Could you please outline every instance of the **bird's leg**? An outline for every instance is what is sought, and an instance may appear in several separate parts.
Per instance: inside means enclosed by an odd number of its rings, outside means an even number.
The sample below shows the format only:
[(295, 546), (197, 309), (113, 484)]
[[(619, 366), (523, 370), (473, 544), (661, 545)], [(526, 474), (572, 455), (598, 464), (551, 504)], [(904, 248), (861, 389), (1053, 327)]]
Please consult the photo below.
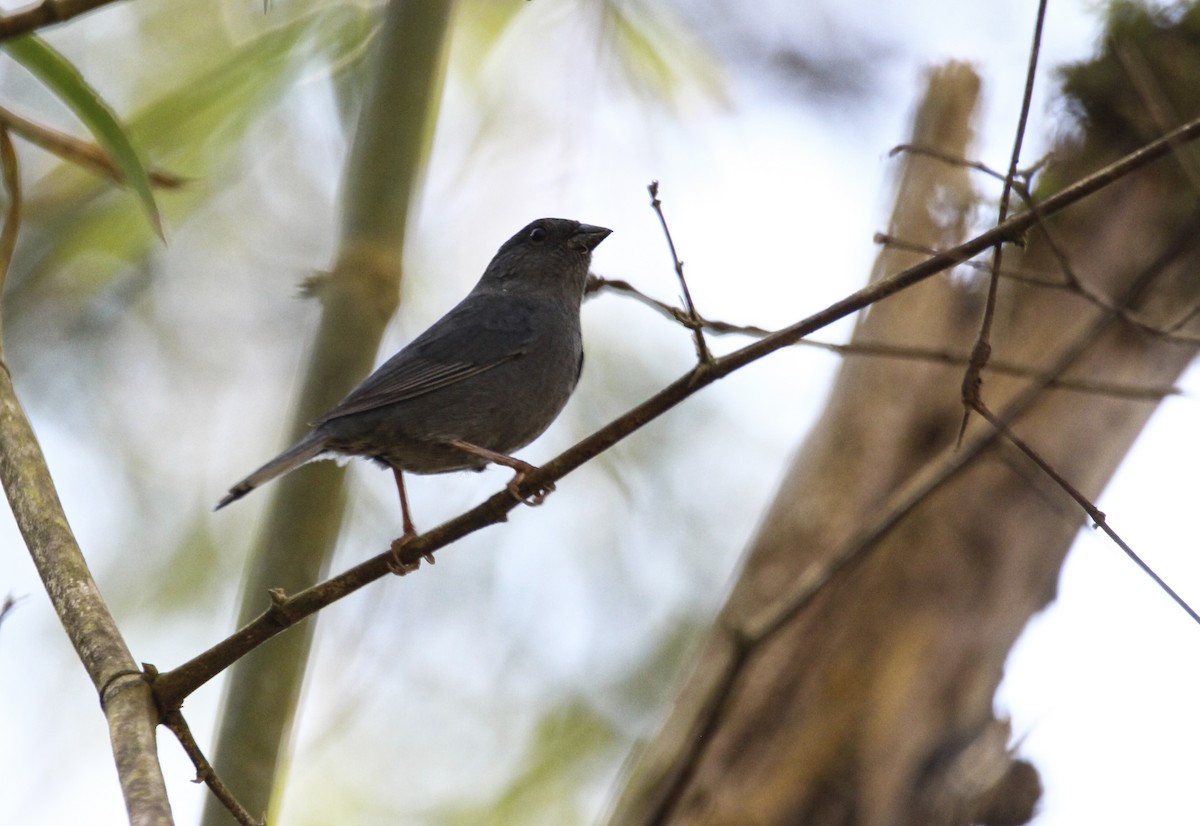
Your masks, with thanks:
[(518, 488), (528, 474), (539, 469), (519, 459), (458, 439), (448, 441), (448, 444), (497, 464), (508, 467), (516, 471), (514, 477), (508, 482), (507, 489), (519, 501), (527, 505), (534, 506), (540, 505), (548, 494), (556, 489), (552, 482), (547, 482), (532, 496), (528, 498), (523, 497)]
[[(407, 498), (401, 471), (393, 466), (393, 472), (399, 495), (402, 513), (403, 535), (392, 542), (391, 547), (391, 559), (388, 567), (393, 573), (401, 576), (415, 570), (419, 567), (419, 562), (406, 563), (401, 560), (400, 554), (404, 547), (418, 535), (410, 516)], [(435, 561), (432, 554), (425, 554), (424, 559), (432, 565)]]
[(393, 468), (393, 473), (397, 486), (402, 513), (403, 538), (406, 543), (418, 534), (411, 519), (408, 504), (402, 473), (398, 468)]

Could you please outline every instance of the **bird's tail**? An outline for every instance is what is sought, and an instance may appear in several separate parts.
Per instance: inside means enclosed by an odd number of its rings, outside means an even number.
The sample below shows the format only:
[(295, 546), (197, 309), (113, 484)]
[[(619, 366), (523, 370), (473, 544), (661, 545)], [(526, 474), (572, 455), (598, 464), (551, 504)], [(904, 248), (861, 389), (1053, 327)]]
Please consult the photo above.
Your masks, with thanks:
[(284, 474), (317, 457), (327, 447), (325, 438), (314, 433), (310, 433), (290, 448), (273, 459), (233, 486), (217, 504), (213, 510), (218, 510), (244, 496), (256, 488), (275, 478)]

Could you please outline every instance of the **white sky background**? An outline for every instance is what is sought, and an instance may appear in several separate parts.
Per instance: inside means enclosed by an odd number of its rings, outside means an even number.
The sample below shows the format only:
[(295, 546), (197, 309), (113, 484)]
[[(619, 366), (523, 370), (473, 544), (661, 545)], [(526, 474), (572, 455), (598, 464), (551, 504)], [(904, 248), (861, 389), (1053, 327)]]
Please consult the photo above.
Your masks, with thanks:
[[(507, 763), (520, 757), (541, 702), (571, 689), (602, 705), (604, 686), (635, 665), (650, 637), (697, 611), (713, 610), (787, 457), (818, 412), (837, 361), (828, 355), (797, 351), (779, 354), (710, 389), (612, 453), (615, 478), (587, 469), (564, 480), (546, 506), (443, 553), (435, 570), (372, 586), (324, 613), (307, 696), (326, 711), (303, 717), (284, 822), (319, 823), (320, 807), (388, 792), (416, 811), (501, 785)], [(568, 124), (540, 129), (541, 145), (485, 149), (441, 133), (409, 257), (412, 272), (433, 271), (446, 292), (406, 282), (404, 316), (388, 338), (393, 349), (425, 326), (469, 287), (497, 246), (525, 221), (546, 213), (574, 217), (616, 230), (595, 255), (595, 269), (669, 300), (678, 292), (644, 186), (657, 179), (698, 308), (708, 316), (775, 327), (808, 315), (862, 285), (876, 251), (870, 237), (886, 223), (891, 169), (886, 151), (905, 138), (923, 67), (950, 58), (972, 60), (984, 77), (986, 111), (977, 155), (995, 169), (1007, 166), (1036, 6), (1035, 2), (862, 2), (795, 11), (793, 1), (756, 4), (800, 50), (850, 48), (855, 31), (878, 46), (878, 70), (862, 105), (813, 104), (752, 73), (729, 72), (729, 109), (686, 98), (678, 122), (606, 92), (594, 72), (597, 59), (562, 8), (543, 1), (548, 21), (519, 27), (495, 59), (507, 85), (560, 100)], [(1104, 538), (1085, 532), (1066, 564), (1058, 601), (1033, 624), (1015, 651), (998, 700), (1047, 785), (1037, 826), (1200, 823), (1195, 741), (1200, 733), (1200, 630)], [(222, 231), (224, 280), (269, 264), (290, 271), (245, 300), (288, 303), (277, 351), (242, 359), (239, 342), (214, 339), (220, 313), (190, 334), (239, 368), (229, 378), (238, 399), (218, 402), (217, 419), (176, 428), (183, 454), (228, 453), (206, 469), (208, 488), (183, 497), (207, 502), (267, 455), (304, 347), (286, 336), (311, 332), (315, 309), (292, 300), (286, 285), (328, 262), (340, 144), (318, 133), (327, 98), (315, 83), (283, 108), (281, 125), (299, 149), (264, 153), (242, 187), (175, 234), (162, 265), (179, 275), (206, 269), (205, 239)], [(123, 811), (95, 698), (52, 614), (9, 517), (0, 519), (0, 592), (30, 595), (0, 630), (0, 823), (122, 823)], [(1200, 604), (1200, 569), (1189, 515), (1196, 504), (1196, 371), (1181, 382), (1188, 395), (1166, 402), (1099, 503), (1114, 528), (1193, 604)], [(688, 368), (691, 340), (638, 305), (607, 295), (584, 306), (588, 364), (578, 397), (555, 428), (522, 454), (538, 462)], [(31, 409), (74, 527), (105, 582), (139, 574), (106, 562), (124, 552), (105, 540), (122, 510), (106, 496), (105, 449), (57, 424), (51, 410)], [(253, 535), (256, 503), (215, 517), (229, 544), (227, 592), (203, 595), (203, 614), (155, 624), (140, 616), (130, 634), (136, 657), (168, 668), (228, 632), (241, 556)], [(1050, 67), (1087, 56), (1100, 26), (1084, 2), (1051, 3), (1025, 158), (1035, 159), (1051, 138)], [(417, 480), (412, 493), (419, 526), (430, 527), (497, 489), (508, 476), (493, 472)], [(385, 709), (391, 716), (358, 787), (313, 802), (305, 793), (356, 747), (344, 732), (370, 729)], [(329, 160), (311, 185), (314, 214), (275, 218), (268, 185), (298, 155)], [(390, 477), (363, 466), (352, 488), (359, 536), (392, 536)], [(175, 743), (164, 733), (161, 750), (179, 823), (193, 822), (202, 798)], [(637, 464), (672, 446), (674, 425), (689, 432), (689, 458), (656, 489)], [(711, 556), (694, 560), (663, 545), (681, 533), (674, 517), (710, 528)], [(202, 744), (208, 743), (219, 692), (210, 686), (189, 700), (186, 712)], [(640, 507), (638, 524), (588, 527), (589, 513), (615, 515), (663, 495), (662, 508)], [(182, 278), (159, 299), (188, 319), (194, 301)], [(452, 81), (443, 123), (479, 104)], [(377, 541), (342, 548), (335, 570), (382, 549)], [(227, 225), (240, 207), (263, 213), (253, 227)], [(48, 701), (83, 712), (64, 722)], [(345, 719), (330, 720), (328, 708), (345, 708)]]

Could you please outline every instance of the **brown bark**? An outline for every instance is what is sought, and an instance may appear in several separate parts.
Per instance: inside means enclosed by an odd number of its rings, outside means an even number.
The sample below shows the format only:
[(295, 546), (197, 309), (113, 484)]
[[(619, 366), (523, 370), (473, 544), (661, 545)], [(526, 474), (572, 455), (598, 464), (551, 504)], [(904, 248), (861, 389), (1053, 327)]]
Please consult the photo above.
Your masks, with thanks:
[[(976, 415), (959, 450), (961, 366), (860, 356), (845, 361), (824, 415), (798, 453), (748, 552), (745, 567), (665, 726), (641, 757), (613, 819), (613, 824), (999, 824), (1027, 822), (1040, 792), (1036, 771), (1006, 752), (1007, 725), (993, 717), (992, 701), (1008, 652), (1030, 616), (1053, 598), (1059, 569), (1085, 514), (1056, 484)], [(1005, 267), (1066, 284), (1051, 238), (1089, 294), (1003, 278), (992, 340), (995, 359), (1036, 368), (1039, 378), (984, 372), (983, 401), (1084, 494), (1094, 500), (1155, 408), (1156, 402), (1046, 385), (1056, 376), (1169, 388), (1197, 348), (1151, 333), (1145, 326), (1167, 327), (1200, 300), (1200, 246), (1194, 194), (1176, 158), (1158, 162), (1077, 205), (1031, 235), (1024, 256), (1008, 250)], [(875, 305), (859, 320), (854, 342), (955, 350), (967, 356), (978, 330), (985, 292), (981, 279), (944, 274)], [(959, 242), (970, 195), (966, 170), (912, 154), (903, 160), (890, 235), (935, 247)], [(933, 74), (911, 140), (958, 157), (969, 153), (969, 121), (979, 86), (972, 70), (951, 65)], [(1054, 172), (1059, 180), (1100, 165), (1097, 158), (1128, 147), (1129, 130), (1058, 147), (1067, 159)], [(873, 278), (912, 264), (923, 256), (892, 249), (881, 253)]]

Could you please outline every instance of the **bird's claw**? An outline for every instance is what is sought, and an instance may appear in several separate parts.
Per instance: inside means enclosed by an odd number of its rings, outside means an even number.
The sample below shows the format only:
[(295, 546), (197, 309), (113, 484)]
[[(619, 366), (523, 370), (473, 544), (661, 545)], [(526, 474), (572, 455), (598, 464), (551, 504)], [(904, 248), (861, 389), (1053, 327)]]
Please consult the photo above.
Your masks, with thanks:
[(389, 571), (398, 576), (403, 576), (419, 569), (422, 557), (430, 566), (436, 563), (435, 557), (430, 553), (425, 554), (421, 557), (411, 562), (404, 561), (401, 555), (405, 546), (418, 536), (414, 531), (410, 532), (406, 531), (402, 536), (394, 540), (391, 544), (389, 558), (387, 565)]
[(526, 476), (526, 472), (520, 470), (508, 484), (507, 488), (511, 495), (519, 502), (528, 506), (535, 507), (541, 505), (547, 496), (556, 489), (553, 482), (547, 482), (531, 495), (527, 497), (521, 494), (520, 487)]

